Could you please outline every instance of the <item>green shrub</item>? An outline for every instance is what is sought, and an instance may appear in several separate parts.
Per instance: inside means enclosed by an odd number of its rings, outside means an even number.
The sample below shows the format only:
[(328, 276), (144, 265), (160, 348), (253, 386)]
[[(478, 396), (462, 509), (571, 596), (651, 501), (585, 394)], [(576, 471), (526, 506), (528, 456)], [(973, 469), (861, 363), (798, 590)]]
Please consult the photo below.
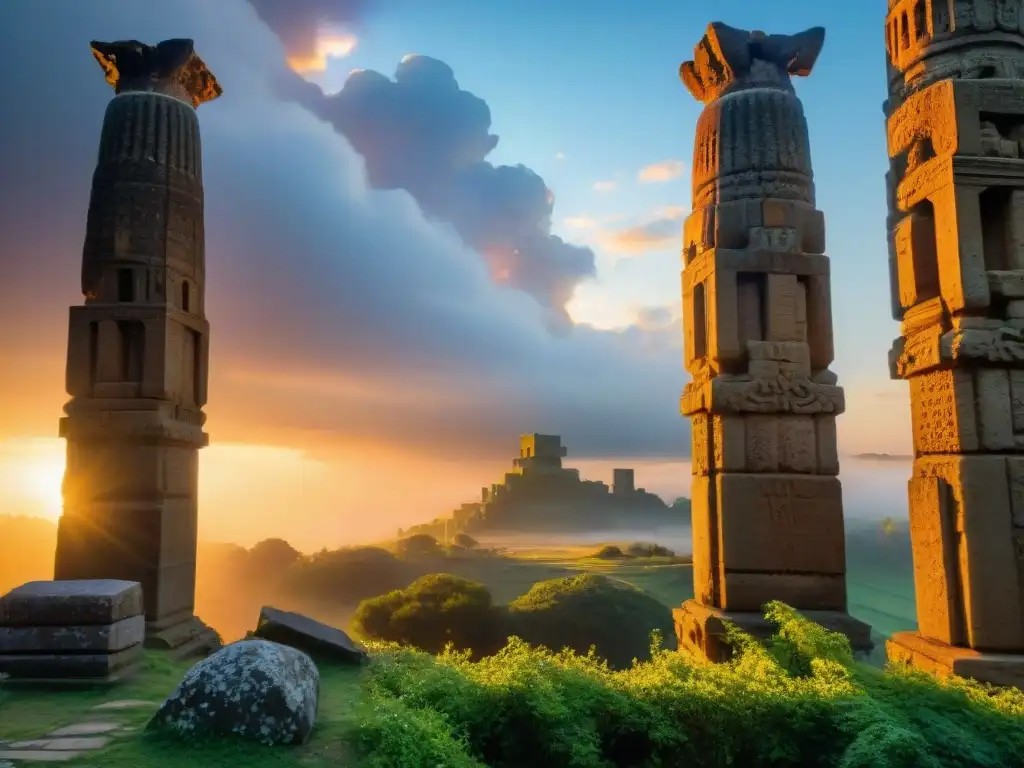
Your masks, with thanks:
[(601, 559), (624, 559), (626, 556), (621, 549), (621, 548), (615, 545), (605, 545), (592, 556)]
[(432, 557), (442, 555), (443, 551), (440, 544), (436, 538), (428, 534), (416, 534), (395, 542), (396, 553), (399, 557), (408, 558)]
[(627, 547), (625, 553), (632, 557), (674, 557), (676, 552), (663, 546), (654, 543), (638, 542), (634, 542)]
[(309, 557), (301, 558), (285, 571), (281, 584), (285, 593), (304, 600), (314, 600), (328, 603), (350, 605), (406, 586), (423, 573), (417, 567), (378, 547), (356, 547), (331, 551), (326, 550)]
[(696, 662), (683, 652), (659, 650), (660, 638), (654, 638), (651, 660), (624, 671), (613, 671), (594, 658), (534, 649), (515, 638), (498, 654), (473, 663), (464, 654), (448, 651), (436, 658), (408, 649), (375, 644), (354, 739), (358, 750), (375, 766), (399, 765), (509, 768), (524, 765), (593, 768), (612, 766), (688, 766), (712, 768), (1014, 768), (1024, 753), (1024, 694), (1015, 690), (996, 691), (956, 678), (941, 683), (919, 672), (898, 668), (885, 672), (851, 662), (847, 641), (811, 624), (784, 606), (772, 604), (767, 615), (780, 626), (778, 642), (787, 646), (789, 662), (779, 661), (778, 650), (747, 641), (730, 663), (715, 665)]
[(500, 628), (502, 621), (501, 612), (494, 608), (490, 592), (482, 584), (449, 574), (432, 574), (418, 579), (406, 588), (392, 591), (385, 595), (364, 601), (358, 607), (354, 620), (357, 630), (366, 637), (409, 645), (433, 653), (441, 652), (449, 643), (459, 650), (472, 650), (477, 656), (493, 652), (503, 644), (505, 636)]
[(593, 645), (598, 656), (617, 668), (628, 667), (634, 658), (648, 658), (650, 633), (656, 629), (666, 638), (673, 636), (674, 626), (669, 609), (647, 594), (625, 583), (592, 574), (554, 579), (537, 583), (526, 593), (508, 605), (508, 631), (534, 645), (541, 645), (556, 651), (566, 648), (585, 654)]

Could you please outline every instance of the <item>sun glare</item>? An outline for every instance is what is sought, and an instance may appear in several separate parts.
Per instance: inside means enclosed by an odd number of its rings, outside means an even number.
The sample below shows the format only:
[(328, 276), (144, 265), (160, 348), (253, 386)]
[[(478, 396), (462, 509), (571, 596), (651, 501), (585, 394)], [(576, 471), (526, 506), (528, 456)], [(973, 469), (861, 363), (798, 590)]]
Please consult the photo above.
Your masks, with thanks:
[(289, 66), (297, 73), (303, 75), (325, 72), (328, 66), (329, 59), (346, 57), (354, 51), (358, 43), (358, 39), (353, 35), (345, 33), (323, 35), (317, 41), (315, 52), (310, 56), (293, 56), (288, 59)]
[(0, 483), (3, 489), (0, 513), (29, 514), (55, 519), (60, 516), (62, 507), (62, 494), (61, 487), (65, 464), (64, 441), (56, 438), (38, 438), (0, 441)]

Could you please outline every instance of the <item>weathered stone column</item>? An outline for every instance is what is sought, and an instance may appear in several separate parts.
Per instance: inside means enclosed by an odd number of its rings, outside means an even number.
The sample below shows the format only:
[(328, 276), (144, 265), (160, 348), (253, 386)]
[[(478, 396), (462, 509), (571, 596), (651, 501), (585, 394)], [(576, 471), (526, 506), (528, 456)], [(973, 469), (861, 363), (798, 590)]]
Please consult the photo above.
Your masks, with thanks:
[(59, 431), (67, 441), (67, 465), (55, 565), (55, 579), (123, 579), (142, 583), (149, 643), (196, 650), (215, 641), (215, 635), (193, 616), (197, 536), (198, 449), (207, 444), (202, 408), (207, 398), (209, 327), (204, 314), (204, 233), (201, 149), (196, 107), (220, 95), (221, 88), (193, 49), (192, 40), (169, 40), (152, 47), (133, 41), (92, 44), (92, 51), (116, 92), (106, 111), (90, 200), (82, 265), (84, 304), (70, 309), (66, 387), (70, 397)]
[(890, 171), (887, 177), (892, 316), (903, 323), (890, 355), (891, 376), (909, 381), (915, 458), (908, 490), (919, 632), (895, 634), (886, 647), (890, 659), (907, 661), (940, 674), (954, 673), (993, 683), (1024, 687), (1024, 231), (1024, 14), (1020, 0), (890, 0), (886, 28), (890, 96), (885, 105)]
[(825, 626), (848, 635), (855, 650), (871, 649), (870, 628), (846, 614), (845, 543), (835, 419), (844, 409), (844, 395), (829, 367), (833, 360), (829, 259), (825, 255), (824, 218), (816, 208), (807, 124), (790, 76), (809, 75), (824, 42), (824, 30), (818, 27), (794, 36), (753, 34), (713, 22), (680, 73), (691, 95), (706, 105), (697, 125), (693, 164), (693, 211), (685, 223), (682, 273), (686, 366), (692, 377), (682, 396), (682, 413), (692, 419), (692, 495), (694, 598), (674, 612), (679, 645), (718, 661), (728, 657), (721, 619), (726, 617), (756, 636), (771, 634), (760, 608), (770, 600), (783, 600)]

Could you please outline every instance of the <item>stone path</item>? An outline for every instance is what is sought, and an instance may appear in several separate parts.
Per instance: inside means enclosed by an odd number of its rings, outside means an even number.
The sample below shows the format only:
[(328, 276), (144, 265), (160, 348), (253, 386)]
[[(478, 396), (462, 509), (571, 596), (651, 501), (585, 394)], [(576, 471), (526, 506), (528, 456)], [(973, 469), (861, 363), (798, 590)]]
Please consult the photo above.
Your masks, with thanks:
[(0, 741), (0, 768), (18, 768), (19, 764), (31, 762), (62, 762), (79, 757), (89, 752), (101, 749), (118, 737), (135, 731), (136, 729), (114, 719), (110, 714), (127, 709), (156, 708), (157, 703), (140, 700), (119, 700), (104, 703), (93, 708), (94, 719), (88, 719), (57, 729), (42, 737), (10, 741)]

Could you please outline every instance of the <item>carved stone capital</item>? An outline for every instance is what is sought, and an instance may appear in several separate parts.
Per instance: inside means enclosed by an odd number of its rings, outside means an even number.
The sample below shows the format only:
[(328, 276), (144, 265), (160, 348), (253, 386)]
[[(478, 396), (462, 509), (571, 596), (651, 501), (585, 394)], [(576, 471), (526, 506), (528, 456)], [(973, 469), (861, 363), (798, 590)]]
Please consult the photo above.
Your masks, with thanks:
[(687, 385), (681, 399), (681, 413), (688, 416), (701, 411), (716, 413), (841, 414), (845, 409), (845, 397), (842, 387), (815, 380), (809, 377), (780, 375), (773, 377), (755, 377), (747, 375), (721, 375), (707, 382), (693, 382)]
[(940, 325), (922, 330), (908, 337), (900, 337), (894, 342), (890, 355), (890, 371), (892, 378), (907, 378), (934, 370), (966, 366), (970, 367), (995, 365), (1010, 368), (1024, 368), (1024, 328), (1000, 324), (1000, 327), (962, 327), (946, 330)]
[(91, 41), (92, 53), (105, 72), (106, 80), (118, 94), (129, 92), (154, 92), (174, 97), (192, 104), (194, 108), (221, 95), (223, 90), (214, 76), (195, 52), (193, 41), (189, 39), (171, 39), (152, 46), (133, 40), (109, 42)]
[(771, 87), (792, 91), (790, 77), (809, 75), (824, 44), (825, 28), (815, 27), (794, 35), (765, 34), (759, 31), (740, 30), (720, 22), (711, 22), (701, 40), (694, 48), (694, 59), (680, 65), (680, 77), (692, 95), (700, 102), (707, 104), (729, 92), (754, 87)]

